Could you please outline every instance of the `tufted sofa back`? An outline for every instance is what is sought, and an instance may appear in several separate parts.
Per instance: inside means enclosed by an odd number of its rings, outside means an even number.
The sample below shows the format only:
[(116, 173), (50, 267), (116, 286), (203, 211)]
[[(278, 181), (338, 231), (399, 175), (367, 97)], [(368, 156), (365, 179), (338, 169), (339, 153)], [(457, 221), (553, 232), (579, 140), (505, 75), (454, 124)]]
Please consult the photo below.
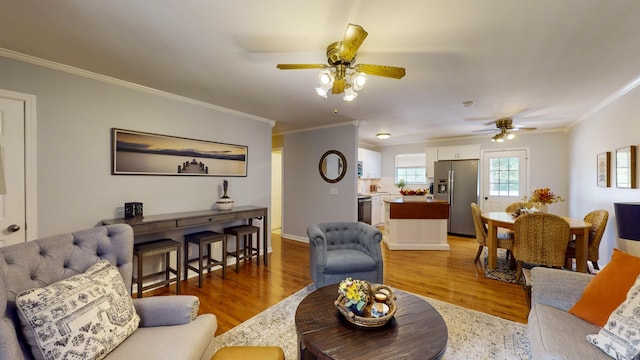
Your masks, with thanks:
[(31, 353), (22, 338), (21, 326), (16, 312), (15, 299), (20, 292), (33, 288), (39, 288), (83, 272), (100, 259), (107, 259), (117, 267), (124, 280), (127, 289), (131, 288), (133, 260), (133, 230), (129, 225), (119, 224), (97, 227), (66, 234), (58, 235), (0, 248), (0, 360), (9, 360), (32, 359)]

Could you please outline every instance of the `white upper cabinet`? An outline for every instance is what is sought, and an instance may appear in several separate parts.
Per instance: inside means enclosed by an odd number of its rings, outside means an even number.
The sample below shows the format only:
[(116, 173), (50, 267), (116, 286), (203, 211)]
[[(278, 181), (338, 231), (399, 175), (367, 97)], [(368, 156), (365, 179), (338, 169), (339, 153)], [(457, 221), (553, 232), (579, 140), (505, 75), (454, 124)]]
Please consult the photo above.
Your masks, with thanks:
[(429, 177), (433, 177), (434, 175), (434, 164), (438, 159), (438, 148), (436, 147), (427, 147), (425, 150), (426, 172), (426, 176)]
[(437, 160), (452, 160), (475, 159), (480, 159), (480, 144), (474, 144), (470, 145), (446, 146), (437, 148)]
[(381, 178), (382, 163), (382, 153), (363, 148), (358, 148), (358, 161), (362, 161), (362, 174), (361, 178), (365, 179), (370, 178)]

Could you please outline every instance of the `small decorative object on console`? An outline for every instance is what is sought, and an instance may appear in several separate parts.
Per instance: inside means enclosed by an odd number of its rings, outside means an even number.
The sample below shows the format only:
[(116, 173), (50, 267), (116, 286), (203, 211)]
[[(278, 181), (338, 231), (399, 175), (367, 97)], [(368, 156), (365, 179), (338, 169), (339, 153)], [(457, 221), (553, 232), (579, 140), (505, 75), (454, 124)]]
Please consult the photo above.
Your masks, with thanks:
[(395, 314), (397, 310), (396, 302), (396, 298), (389, 287), (384, 285), (373, 285), (365, 281), (348, 278), (340, 283), (338, 290), (339, 295), (337, 300), (334, 303), (342, 315), (350, 322), (355, 325), (363, 327), (379, 327), (385, 325)]
[(531, 197), (524, 196), (523, 201), (533, 204), (539, 211), (546, 212), (547, 205), (559, 202), (565, 201), (565, 199), (551, 191), (550, 188), (539, 188), (532, 191)]
[(143, 217), (143, 203), (139, 202), (129, 202), (124, 204), (124, 217), (125, 219), (132, 218)]
[(218, 210), (230, 210), (234, 207), (234, 202), (232, 198), (231, 198), (227, 195), (228, 187), (228, 182), (227, 180), (223, 180), (223, 189), (224, 193), (223, 196), (216, 201), (216, 206)]

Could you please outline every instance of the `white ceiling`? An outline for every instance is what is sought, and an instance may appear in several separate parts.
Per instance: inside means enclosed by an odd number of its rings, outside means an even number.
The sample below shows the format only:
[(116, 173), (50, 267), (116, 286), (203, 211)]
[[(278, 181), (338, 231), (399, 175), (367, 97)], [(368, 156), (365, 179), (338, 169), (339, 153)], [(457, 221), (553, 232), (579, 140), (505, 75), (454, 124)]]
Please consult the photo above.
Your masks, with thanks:
[[(276, 121), (274, 134), (358, 120), (361, 140), (373, 145), (424, 141), (432, 139), (479, 135), (474, 131), (493, 128), (489, 121), (513, 114), (515, 124), (547, 129), (569, 127), (640, 75), (640, 0), (418, 0), (412, 1), (344, 0), (305, 1), (301, 0), (192, 0), (188, 1), (168, 0), (4, 0), (0, 2), (0, 47), (57, 62)], [(341, 94), (324, 99), (315, 94), (318, 70), (277, 70), (277, 63), (326, 63), (325, 48), (331, 43), (342, 39), (348, 22), (361, 25), (369, 34), (358, 52), (357, 61), (363, 63), (406, 67), (406, 76), (400, 80), (370, 76), (366, 87), (352, 103), (343, 102)], [(391, 138), (381, 142), (373, 136), (380, 131), (393, 133)], [(474, 101), (472, 108), (461, 105), (466, 100)]]

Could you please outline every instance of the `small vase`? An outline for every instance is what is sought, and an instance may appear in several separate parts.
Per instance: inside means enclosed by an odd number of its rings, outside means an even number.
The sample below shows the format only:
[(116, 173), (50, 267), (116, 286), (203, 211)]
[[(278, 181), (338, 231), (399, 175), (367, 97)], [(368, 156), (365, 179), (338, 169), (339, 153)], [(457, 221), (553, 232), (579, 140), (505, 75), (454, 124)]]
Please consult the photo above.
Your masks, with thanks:
[(544, 213), (548, 213), (548, 211), (547, 204), (541, 204), (537, 205), (538, 212), (539, 211)]

